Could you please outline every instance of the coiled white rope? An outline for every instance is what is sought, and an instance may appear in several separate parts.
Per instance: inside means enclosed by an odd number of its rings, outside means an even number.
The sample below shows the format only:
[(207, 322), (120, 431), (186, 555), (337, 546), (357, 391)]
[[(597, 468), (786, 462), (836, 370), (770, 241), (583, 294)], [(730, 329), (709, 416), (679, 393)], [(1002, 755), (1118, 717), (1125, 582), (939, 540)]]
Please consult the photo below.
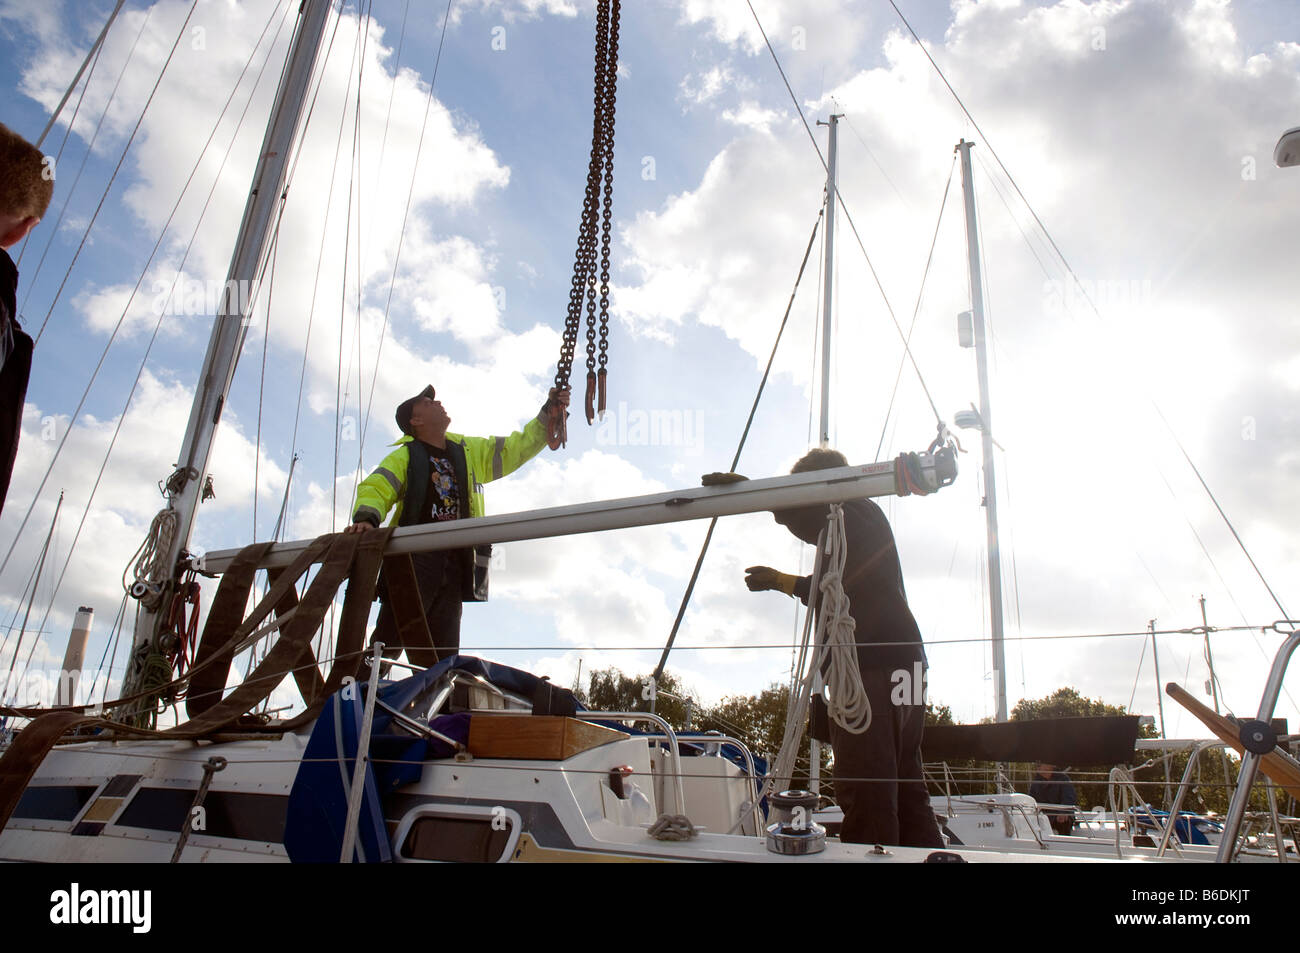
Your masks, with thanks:
[(830, 658), (825, 682), (830, 690), (828, 716), (849, 733), (862, 734), (869, 728), (872, 720), (871, 706), (863, 684), (856, 647), (856, 624), (849, 610), (849, 600), (843, 589), (842, 578), (847, 552), (842, 505), (836, 504), (830, 508), (827, 566), (824, 570), (818, 584), (822, 596), (816, 643), (819, 647), (816, 668), (820, 669), (823, 658)]
[[(782, 745), (764, 789), (765, 796), (786, 788), (791, 780), (805, 724), (813, 686), (825, 660), (830, 660), (826, 683), (832, 694), (828, 707), (829, 716), (848, 731), (857, 734), (867, 731), (872, 719), (871, 707), (862, 682), (855, 642), (856, 625), (849, 611), (849, 603), (841, 585), (847, 552), (842, 505), (832, 504), (826, 530), (819, 537), (813, 581), (821, 595), (821, 611), (817, 612), (816, 600), (810, 599), (795, 669), (796, 679), (791, 690)], [(809, 665), (813, 614), (817, 615), (817, 630)]]
[(124, 573), (123, 587), (129, 594), (136, 583), (143, 583), (153, 591), (171, 577), (170, 568), (165, 562), (178, 526), (178, 516), (174, 510), (168, 508), (160, 511), (152, 521), (146, 538), (136, 552), (128, 569), (130, 582)]

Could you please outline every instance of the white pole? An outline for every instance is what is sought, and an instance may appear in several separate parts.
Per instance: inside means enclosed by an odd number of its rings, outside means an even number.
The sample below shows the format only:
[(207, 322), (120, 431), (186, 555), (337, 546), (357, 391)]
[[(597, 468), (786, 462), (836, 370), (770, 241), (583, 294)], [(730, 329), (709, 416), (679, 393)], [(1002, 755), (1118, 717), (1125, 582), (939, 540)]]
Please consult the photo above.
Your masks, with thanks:
[[(554, 537), (839, 502), (894, 494), (898, 491), (894, 460), (870, 465), (835, 468), (740, 482), (723, 486), (700, 487), (643, 496), (404, 527), (395, 530), (385, 550), (386, 555), (455, 549), (485, 544)], [(938, 455), (920, 454), (921, 481), (932, 491), (951, 483), (956, 474), (955, 455), (942, 450)], [(309, 539), (273, 544), (259, 565), (263, 568), (286, 567), (312, 543)], [(192, 567), (206, 572), (225, 572), (240, 549), (213, 551), (191, 560)]]
[[(302, 0), (297, 31), (259, 155), (238, 238), (233, 253), (219, 311), (215, 319), (176, 470), (168, 482), (175, 488), (167, 506), (175, 513), (176, 527), (163, 564), (175, 568), (182, 552), (188, 548), (211, 449), (247, 329), (248, 313), (252, 303), (252, 289), (266, 254), (272, 225), (285, 191), (288, 166), (332, 0)], [(141, 603), (123, 693), (129, 694), (142, 688), (144, 648), (154, 642), (176, 581), (172, 578), (163, 585), (156, 602)]]
[(1000, 723), (1008, 721), (1005, 675), (1006, 670), (1002, 610), (1003, 605), (997, 520), (991, 413), (988, 380), (982, 281), (970, 157), (972, 143), (962, 139), (956, 147), (961, 155), (966, 221), (971, 300), (979, 387), (986, 518), (993, 670), (997, 703), (996, 722)]
[(833, 250), (836, 190), (837, 122), (841, 115), (832, 113), (828, 120), (829, 132), (824, 266), (822, 356), (820, 434), (820, 447), (829, 447), (829, 403), (832, 342), (832, 295), (834, 254)]

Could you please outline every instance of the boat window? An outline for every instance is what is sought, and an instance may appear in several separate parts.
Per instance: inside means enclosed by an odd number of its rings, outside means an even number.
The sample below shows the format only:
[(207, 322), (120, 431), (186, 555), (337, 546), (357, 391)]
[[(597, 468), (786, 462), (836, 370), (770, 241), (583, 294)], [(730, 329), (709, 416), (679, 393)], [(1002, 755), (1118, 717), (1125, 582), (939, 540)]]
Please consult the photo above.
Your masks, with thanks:
[(403, 859), (433, 861), (493, 863), (501, 860), (512, 842), (513, 821), (504, 816), (494, 825), (492, 816), (472, 817), (424, 816), (418, 818), (412, 823), (402, 843), (400, 854)]
[[(282, 843), (288, 800), (286, 796), (232, 792), (209, 791), (204, 800), (204, 829), (196, 829), (191, 833), (272, 843)], [(116, 822), (116, 826), (178, 832), (190, 814), (196, 790), (180, 788), (142, 788), (136, 794)]]
[(98, 789), (97, 785), (62, 785), (58, 786), (32, 786), (25, 791), (14, 810), (12, 817), (37, 820), (71, 821), (76, 817)]

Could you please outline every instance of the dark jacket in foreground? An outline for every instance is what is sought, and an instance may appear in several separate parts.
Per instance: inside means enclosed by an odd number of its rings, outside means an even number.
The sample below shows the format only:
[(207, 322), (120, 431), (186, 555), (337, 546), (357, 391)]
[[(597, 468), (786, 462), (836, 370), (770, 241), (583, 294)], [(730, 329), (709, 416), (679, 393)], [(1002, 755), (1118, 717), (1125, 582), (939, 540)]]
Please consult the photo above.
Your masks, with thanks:
[[(843, 504), (847, 550), (843, 578), (843, 584), (855, 623), (860, 665), (864, 669), (909, 670), (914, 662), (925, 662), (921, 633), (907, 603), (898, 553), (893, 535), (883, 511), (872, 500), (854, 500)], [(815, 545), (819, 533), (826, 524), (827, 506), (815, 506), (775, 512), (775, 519), (801, 540)], [(811, 579), (808, 575), (797, 582), (794, 594), (808, 604)]]
[(21, 431), (21, 423), (33, 352), (33, 341), (19, 326), (16, 316), (16, 303), (17, 269), (7, 252), (0, 250), (0, 511), (2, 511), (12, 472)]

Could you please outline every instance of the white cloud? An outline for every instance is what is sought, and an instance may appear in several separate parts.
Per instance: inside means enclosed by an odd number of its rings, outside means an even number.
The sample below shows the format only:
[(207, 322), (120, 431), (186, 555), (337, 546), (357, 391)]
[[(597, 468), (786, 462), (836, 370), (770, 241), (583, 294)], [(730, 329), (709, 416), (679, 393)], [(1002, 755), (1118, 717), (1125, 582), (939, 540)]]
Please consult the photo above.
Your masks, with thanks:
[[(1228, 587), (1253, 621), (1270, 608), (1166, 437), (1134, 432), (1152, 416), (1128, 385), (1139, 380), (1157, 396), (1272, 578), (1298, 563), (1277, 516), (1288, 511), (1300, 444), (1285, 357), (1300, 344), (1287, 307), (1297, 294), (1289, 248), (1300, 180), (1270, 166), (1271, 149), (1300, 93), (1300, 43), (1249, 44), (1238, 26), (1251, 10), (1188, 0), (1176, 3), (958, 3), (932, 51), (1079, 273), (1093, 288), (1138, 285), (1138, 297), (1097, 295), (1105, 321), (1044, 285), (1064, 278), (981, 140), (974, 153), (993, 333), (994, 421), (1000, 443), (1006, 558), (1014, 545), (1024, 634), (1140, 630), (1146, 618), (1192, 625), (1197, 593), (1207, 592), (1214, 617), (1231, 618)], [(430, 73), (394, 69), (393, 36), (372, 27), (365, 60), (359, 188), (362, 223), (346, 223), (352, 120), (347, 78), (358, 24), (344, 18), (286, 209), (271, 312), (259, 313), (236, 384), (257, 383), (262, 335), (270, 335), (258, 533), (277, 511), (290, 453), (304, 453), (290, 505), (291, 536), (313, 536), (347, 514), (356, 470), (374, 466), (395, 434), (391, 408), (425, 382), (436, 385), (461, 433), (508, 433), (537, 411), (559, 346), (557, 328), (517, 319), (548, 295), (556, 265), (546, 248), (573, 226), (552, 224), (549, 191), (516, 196), (514, 183), (565, 148), (534, 131), (520, 149), (490, 109), (512, 105), (451, 72), (441, 75), (418, 170), (414, 159)], [(695, 48), (674, 59), (670, 76), (648, 55), (635, 77), (664, 91), (638, 116), (621, 86), (620, 115), (668, 137), (683, 123), (702, 136), (656, 152), (665, 183), (618, 178), (614, 347), (638, 353), (626, 396), (633, 406), (711, 407), (709, 421), (744, 418), (758, 370), (766, 359), (821, 197), (824, 176), (744, 4), (689, 0), (671, 6)], [(918, 47), (876, 6), (826, 0), (809, 5), (755, 4), (810, 118), (841, 110), (840, 188), (900, 322), (909, 323), (955, 140), (976, 137)], [(528, 653), (539, 666), (652, 666), (672, 621), (704, 527), (682, 526), (509, 546), (483, 625), (506, 620), (560, 646)], [(118, 218), (91, 238), (119, 258), (72, 288), (96, 332), (122, 312), (123, 294), (170, 208), (271, 4), (201, 4), (209, 45), (173, 64), (123, 174), (133, 221)], [(981, 635), (982, 510), (974, 456), (966, 455), (958, 485), (933, 497), (889, 502), (913, 606), (930, 638), (935, 696), (969, 717), (990, 713), (987, 649), (943, 641)], [(740, 571), (758, 561), (795, 569), (802, 549), (763, 515), (722, 522), (670, 664), (704, 694), (759, 690), (789, 664), (789, 650), (751, 647), (790, 640), (789, 600), (744, 592)], [(171, 469), (191, 377), (158, 371), (128, 418), (130, 456), (86, 529), (97, 561), (64, 584), (71, 599), (112, 599), (117, 576), (158, 503), (152, 486)], [(844, 218), (840, 219), (833, 438), (856, 461), (873, 457), (900, 358), (899, 341)], [(487, 493), (490, 513), (631, 494), (694, 482), (699, 459), (727, 456), (712, 432), (704, 449), (608, 447), (576, 428), (566, 456), (545, 455)], [(970, 358), (952, 342), (952, 315), (967, 306), (959, 182), (953, 183), (912, 346), (943, 416), (975, 398)], [(809, 360), (820, 274), (814, 250), (743, 466), (753, 475), (783, 471), (799, 453), (818, 374)], [(1043, 695), (1065, 681), (1110, 701), (1127, 701), (1140, 641), (1012, 644), (1013, 689)], [(205, 505), (198, 542), (216, 548), (247, 540), (256, 402), (236, 397), (227, 411), (236, 442), (218, 451), (217, 500)], [(223, 278), (270, 95), (269, 79), (257, 94), (185, 273)], [(114, 159), (188, 6), (167, 1), (156, 8), (98, 147)], [(22, 83), (51, 105), (93, 32), (40, 19)], [(907, 369), (882, 452), (923, 448), (934, 431), (928, 403)], [(591, 4), (526, 2), (458, 8), (460, 25), (588, 16)], [(77, 131), (102, 107), (143, 14), (132, 11), (107, 48)], [(234, 127), (229, 116), (174, 224), (187, 236)], [(203, 337), (172, 321), (159, 344), (159, 367), (197, 366)], [(374, 395), (370, 381), (412, 172), (416, 186)], [(116, 410), (94, 403), (69, 461), (97, 460)], [(1255, 648), (1221, 663), (1244, 697), (1257, 688)], [(9, 506), (31, 494), (49, 447), (21, 462)], [(295, 444), (289, 437), (303, 352), (307, 361), (305, 408)], [(342, 435), (374, 398), (364, 445)], [(1216, 555), (1227, 589), (1201, 555), (1189, 521)], [(1196, 681), (1195, 646), (1169, 648)], [(171, 242), (150, 281), (180, 261)], [(1024, 246), (1023, 229), (1049, 269), (1045, 276)], [(149, 320), (138, 301), (127, 318), (133, 330)], [(495, 644), (489, 632), (469, 630), (466, 644)], [(510, 241), (511, 231), (537, 231), (536, 245)], [(741, 645), (736, 653), (691, 650), (691, 645)], [(69, 411), (65, 401), (43, 401), (38, 414)], [(336, 414), (341, 417), (338, 475), (333, 469)], [(357, 235), (364, 294), (357, 318)], [(74, 327), (56, 313), (51, 341)], [(47, 521), (54, 501), (45, 497), (32, 520)], [(22, 583), (6, 571), (7, 607)], [(1257, 440), (1243, 438), (1243, 419), (1257, 423)]]

